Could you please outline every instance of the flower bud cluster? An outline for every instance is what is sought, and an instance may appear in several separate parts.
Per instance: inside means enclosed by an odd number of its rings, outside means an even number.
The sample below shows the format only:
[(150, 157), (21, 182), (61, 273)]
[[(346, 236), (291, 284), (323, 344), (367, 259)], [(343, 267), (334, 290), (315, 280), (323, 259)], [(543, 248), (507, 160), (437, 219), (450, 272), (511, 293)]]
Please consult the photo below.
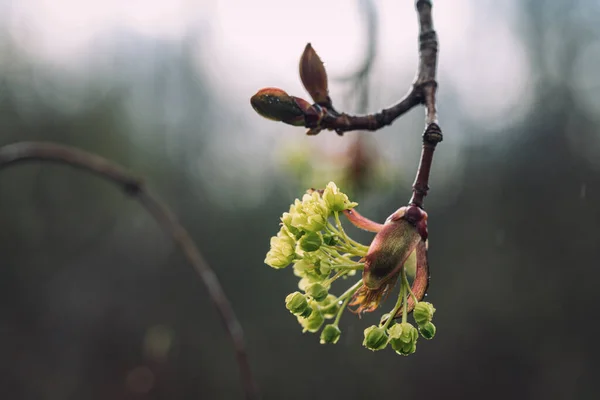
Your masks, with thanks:
[(327, 229), (328, 219), (333, 213), (351, 209), (358, 203), (350, 202), (346, 194), (342, 193), (332, 181), (327, 186), (322, 195), (316, 191), (305, 194), (301, 200), (297, 199), (290, 207), (289, 211), (284, 213), (281, 218), (281, 228), (277, 235), (271, 238), (270, 249), (265, 259), (265, 263), (273, 268), (280, 269), (290, 265), (293, 261), (302, 259), (302, 253), (311, 253), (316, 252), (324, 246), (330, 246), (335, 247), (339, 240), (334, 232)]
[[(293, 273), (299, 278), (298, 291), (289, 294), (285, 300), (285, 306), (297, 319), (304, 332), (316, 333), (320, 331), (320, 344), (336, 344), (341, 336), (339, 321), (343, 311), (350, 302), (359, 299), (364, 285), (365, 261), (370, 249), (349, 238), (342, 228), (338, 213), (354, 208), (357, 204), (350, 201), (347, 195), (342, 193), (332, 181), (323, 191), (311, 191), (295, 201), (281, 217), (281, 228), (277, 235), (271, 238), (271, 246), (264, 262), (273, 268), (282, 269), (293, 264)], [(426, 339), (432, 339), (437, 328), (431, 322), (435, 309), (431, 303), (416, 301), (413, 313), (417, 328), (406, 321), (406, 312), (401, 323), (396, 323), (392, 319), (407, 299), (406, 294), (410, 288), (402, 286), (403, 301), (401, 297), (392, 312), (383, 316), (380, 324), (368, 327), (364, 332), (363, 346), (373, 351), (384, 349), (389, 345), (397, 354), (409, 355), (415, 352), (419, 334)], [(363, 270), (363, 279), (357, 282), (338, 297), (330, 292), (334, 281), (340, 278), (346, 278), (355, 274), (357, 270)], [(405, 238), (401, 235), (387, 235), (395, 241)], [(409, 285), (405, 275), (401, 285)], [(325, 320), (334, 320), (326, 325)]]

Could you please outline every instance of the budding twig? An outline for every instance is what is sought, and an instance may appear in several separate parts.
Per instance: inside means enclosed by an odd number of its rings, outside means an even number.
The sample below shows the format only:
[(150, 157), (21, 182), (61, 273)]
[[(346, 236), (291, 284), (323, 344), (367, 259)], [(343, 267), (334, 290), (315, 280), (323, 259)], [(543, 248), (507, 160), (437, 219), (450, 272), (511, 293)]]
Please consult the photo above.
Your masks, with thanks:
[(442, 141), (443, 137), (441, 129), (437, 123), (436, 97), (437, 83), (436, 79), (438, 46), (437, 35), (434, 29), (431, 10), (432, 4), (430, 0), (416, 0), (416, 8), (418, 13), (420, 30), (419, 37), (419, 65), (414, 87), (420, 87), (422, 99), (426, 109), (426, 125), (423, 137), (423, 146), (419, 165), (413, 187), (413, 194), (410, 200), (409, 204), (423, 208), (423, 201), (429, 190), (428, 182), (434, 151), (438, 143)]
[(245, 393), (247, 399), (255, 399), (259, 398), (257, 386), (253, 378), (246, 351), (242, 328), (216, 275), (199, 251), (188, 233), (167, 206), (150, 194), (141, 180), (135, 177), (123, 168), (104, 158), (69, 146), (43, 142), (21, 142), (0, 147), (0, 169), (27, 161), (35, 161), (54, 162), (85, 170), (111, 181), (119, 186), (129, 195), (137, 199), (162, 228), (166, 234), (171, 236), (206, 287), (210, 297), (222, 320), (234, 347)]
[(426, 108), (426, 125), (437, 122), (437, 115), (435, 103), (435, 95), (437, 86), (436, 77), (438, 41), (433, 25), (431, 12), (432, 4), (430, 0), (416, 0), (416, 7), (420, 26), (419, 43), (419, 61), (416, 76), (408, 93), (396, 104), (377, 113), (360, 116), (354, 116), (342, 113), (327, 113), (319, 123), (319, 127), (323, 129), (335, 130), (339, 133), (356, 130), (369, 130), (374, 131), (392, 123), (399, 117), (409, 111), (414, 107), (420, 104), (424, 104)]

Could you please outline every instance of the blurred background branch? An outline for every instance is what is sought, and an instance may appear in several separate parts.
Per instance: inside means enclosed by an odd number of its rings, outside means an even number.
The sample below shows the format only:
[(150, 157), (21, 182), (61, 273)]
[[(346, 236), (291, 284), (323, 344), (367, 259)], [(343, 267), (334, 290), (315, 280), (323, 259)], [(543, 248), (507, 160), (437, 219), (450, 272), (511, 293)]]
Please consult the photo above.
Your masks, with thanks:
[(129, 195), (137, 199), (140, 203), (172, 239), (178, 246), (205, 286), (213, 303), (217, 310), (233, 344), (244, 389), (247, 399), (258, 399), (258, 388), (253, 378), (245, 347), (242, 328), (227, 298), (215, 273), (205, 260), (187, 232), (167, 206), (150, 194), (143, 183), (122, 168), (104, 158), (68, 146), (39, 142), (21, 142), (0, 147), (0, 169), (22, 162), (42, 161), (60, 163), (96, 174), (120, 186)]

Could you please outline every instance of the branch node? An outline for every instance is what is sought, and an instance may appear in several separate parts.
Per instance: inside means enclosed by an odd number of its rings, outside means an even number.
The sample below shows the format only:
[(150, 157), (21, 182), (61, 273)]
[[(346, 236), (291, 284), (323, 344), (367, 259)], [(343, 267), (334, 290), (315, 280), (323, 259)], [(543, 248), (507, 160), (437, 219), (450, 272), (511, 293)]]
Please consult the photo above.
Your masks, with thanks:
[(434, 146), (443, 141), (443, 135), (441, 129), (438, 124), (434, 123), (430, 123), (426, 128), (423, 134), (423, 143), (434, 145)]

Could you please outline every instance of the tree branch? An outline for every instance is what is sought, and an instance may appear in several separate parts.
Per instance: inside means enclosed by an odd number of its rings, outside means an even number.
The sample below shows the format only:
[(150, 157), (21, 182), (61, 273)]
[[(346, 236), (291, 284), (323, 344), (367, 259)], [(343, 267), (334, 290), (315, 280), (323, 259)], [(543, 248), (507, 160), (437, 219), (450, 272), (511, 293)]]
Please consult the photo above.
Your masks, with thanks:
[(429, 188), (428, 183), (434, 152), (437, 144), (443, 140), (443, 134), (437, 122), (436, 97), (437, 83), (436, 79), (438, 44), (437, 35), (434, 29), (431, 10), (432, 6), (431, 0), (416, 0), (416, 8), (418, 13), (420, 30), (419, 37), (419, 65), (416, 80), (412, 88), (420, 88), (421, 95), (426, 109), (425, 130), (423, 137), (423, 144), (420, 161), (413, 187), (413, 194), (408, 204), (423, 208), (424, 197), (427, 196)]
[(424, 104), (426, 108), (426, 126), (437, 122), (437, 116), (435, 96), (437, 85), (436, 77), (438, 44), (437, 37), (433, 24), (431, 11), (432, 7), (431, 0), (417, 0), (415, 4), (418, 15), (419, 25), (419, 61), (416, 75), (410, 90), (398, 103), (377, 113), (360, 116), (354, 116), (343, 113), (332, 112), (328, 110), (318, 124), (319, 128), (323, 129), (334, 130), (340, 134), (344, 132), (356, 130), (367, 130), (374, 131), (391, 124), (399, 117), (409, 111), (414, 107), (420, 104)]
[(242, 328), (230, 304), (216, 275), (200, 253), (188, 233), (169, 209), (147, 191), (141, 179), (136, 178), (123, 168), (102, 157), (68, 146), (43, 142), (21, 142), (0, 147), (0, 169), (27, 161), (46, 161), (64, 164), (90, 172), (111, 181), (119, 186), (129, 195), (137, 199), (160, 225), (167, 235), (170, 235), (183, 253), (207, 289), (210, 297), (222, 320), (234, 347), (244, 389), (247, 400), (259, 398), (257, 386), (253, 378), (246, 351)]

